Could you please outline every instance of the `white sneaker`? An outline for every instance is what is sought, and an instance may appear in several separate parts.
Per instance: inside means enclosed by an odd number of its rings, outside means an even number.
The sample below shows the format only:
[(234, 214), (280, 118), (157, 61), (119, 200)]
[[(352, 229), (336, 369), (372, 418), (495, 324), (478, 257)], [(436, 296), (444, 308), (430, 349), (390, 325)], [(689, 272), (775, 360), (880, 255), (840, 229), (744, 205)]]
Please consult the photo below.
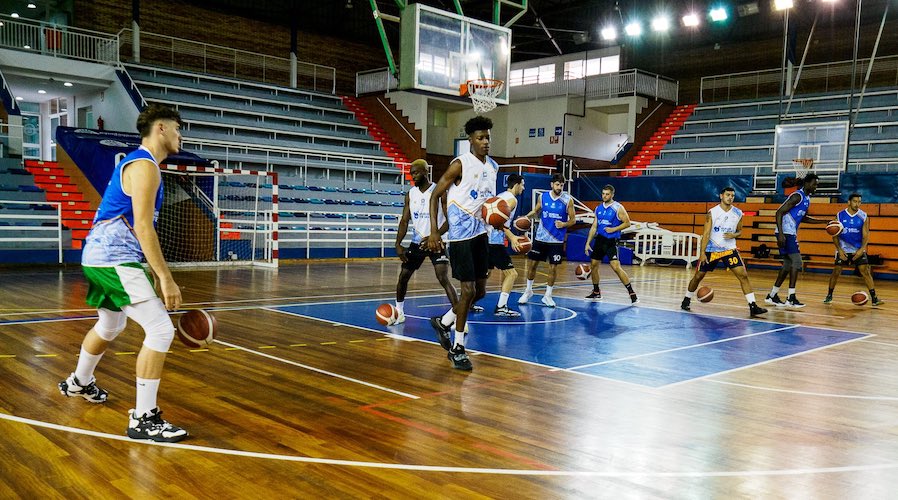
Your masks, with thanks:
[(552, 297), (545, 294), (541, 300), (542, 303), (548, 307), (553, 308), (557, 307)]
[(393, 324), (400, 324), (405, 322), (406, 320), (404, 313), (396, 311), (398, 312), (398, 314), (397, 318)]
[(524, 292), (518, 300), (519, 305), (520, 304), (525, 304), (534, 296), (533, 292), (528, 290)]

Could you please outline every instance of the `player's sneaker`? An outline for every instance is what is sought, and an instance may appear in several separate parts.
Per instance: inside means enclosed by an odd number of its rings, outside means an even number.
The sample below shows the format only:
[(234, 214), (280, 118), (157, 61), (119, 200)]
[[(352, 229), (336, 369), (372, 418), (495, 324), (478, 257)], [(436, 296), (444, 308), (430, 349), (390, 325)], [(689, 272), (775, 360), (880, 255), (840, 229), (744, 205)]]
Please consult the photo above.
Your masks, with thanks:
[(772, 297), (769, 293), (765, 299), (765, 303), (773, 305), (777, 307), (785, 307), (786, 303), (775, 293)]
[(883, 305), (886, 303), (884, 301), (877, 297), (874, 297), (872, 300), (872, 306), (878, 306)]
[(480, 313), (484, 312), (484, 308), (481, 306), (477, 304), (473, 304), (471, 307), (470, 311), (473, 313)]
[(602, 295), (600, 290), (594, 290), (589, 294), (584, 298), (598, 300), (602, 299)]
[(405, 322), (407, 317), (403, 314), (405, 313), (399, 312), (397, 310), (398, 315), (396, 320), (395, 320), (394, 324), (400, 324)]
[(681, 303), (680, 308), (685, 311), (691, 311), (691, 306), (690, 308), (691, 303), (691, 299), (688, 297), (684, 297)]
[(108, 398), (108, 392), (98, 387), (95, 383), (95, 379), (93, 379), (87, 384), (82, 384), (77, 378), (73, 372), (68, 378), (58, 383), (58, 387), (61, 393), (67, 397), (79, 396), (91, 403), (105, 403)]
[(497, 316), (508, 317), (520, 317), (521, 313), (517, 311), (511, 310), (507, 305), (498, 307), (497, 306), (493, 314)]
[(824, 304), (831, 304), (833, 300), (833, 299), (832, 295), (828, 295), (824, 298), (823, 303)]
[(750, 312), (750, 316), (753, 317), (757, 316), (762, 315), (768, 312), (768, 310), (759, 306), (756, 302), (752, 302), (749, 306)]
[(445, 350), (449, 351), (452, 347), (451, 334), (451, 330), (449, 326), (442, 325), (441, 320), (441, 316), (435, 316), (430, 319), (430, 323), (437, 334), (437, 336), (439, 343)]
[(466, 354), (464, 346), (459, 345), (448, 352), (448, 358), (453, 364), (453, 368), (460, 370), (471, 371), (473, 367), (467, 354)]
[(528, 290), (524, 292), (518, 300), (519, 305), (520, 304), (525, 304), (534, 296), (533, 292)]
[(162, 411), (158, 407), (151, 410), (148, 414), (141, 416), (135, 415), (135, 410), (129, 410), (129, 422), (127, 433), (128, 437), (132, 439), (150, 440), (158, 442), (177, 442), (188, 436), (187, 431), (179, 427), (173, 425), (161, 418)]
[(630, 296), (631, 304), (636, 304), (640, 301), (635, 293), (630, 293), (629, 296)]
[(800, 302), (797, 298), (795, 294), (791, 295), (790, 295), (786, 303), (786, 306), (790, 308), (794, 308), (796, 309), (805, 307), (805, 304)]
[(551, 296), (545, 295), (544, 295), (541, 300), (542, 303), (546, 306), (551, 308), (555, 308), (556, 304)]

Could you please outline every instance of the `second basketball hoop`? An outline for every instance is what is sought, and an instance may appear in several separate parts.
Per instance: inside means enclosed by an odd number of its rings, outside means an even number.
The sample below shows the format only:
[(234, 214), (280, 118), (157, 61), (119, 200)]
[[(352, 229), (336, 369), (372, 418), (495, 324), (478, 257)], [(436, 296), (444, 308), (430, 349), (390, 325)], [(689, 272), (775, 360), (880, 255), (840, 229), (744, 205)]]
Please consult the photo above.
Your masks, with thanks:
[(474, 110), (478, 114), (483, 114), (495, 109), (498, 103), (496, 99), (501, 93), (504, 87), (504, 81), (493, 79), (472, 79), (460, 85), (460, 95), (470, 97), (472, 101)]

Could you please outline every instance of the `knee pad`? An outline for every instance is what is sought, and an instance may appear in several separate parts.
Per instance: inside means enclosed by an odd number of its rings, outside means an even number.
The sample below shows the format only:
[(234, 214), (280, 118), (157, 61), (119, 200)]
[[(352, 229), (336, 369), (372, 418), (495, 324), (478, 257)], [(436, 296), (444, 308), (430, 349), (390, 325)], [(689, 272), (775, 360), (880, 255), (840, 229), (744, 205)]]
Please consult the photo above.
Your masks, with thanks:
[(127, 322), (127, 317), (124, 313), (105, 310), (99, 310), (99, 319), (93, 328), (96, 334), (102, 339), (108, 342), (112, 341), (125, 329)]
[(145, 334), (145, 338), (143, 344), (150, 349), (159, 352), (167, 352), (174, 338), (174, 325), (169, 317), (167, 315), (163, 316), (159, 316), (144, 326)]

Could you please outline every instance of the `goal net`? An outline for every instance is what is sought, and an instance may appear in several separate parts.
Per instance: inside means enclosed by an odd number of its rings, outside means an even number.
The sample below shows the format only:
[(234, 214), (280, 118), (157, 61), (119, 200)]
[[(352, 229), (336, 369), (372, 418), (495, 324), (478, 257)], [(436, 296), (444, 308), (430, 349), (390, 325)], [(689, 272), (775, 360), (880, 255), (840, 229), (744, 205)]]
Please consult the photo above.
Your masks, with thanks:
[(162, 165), (164, 198), (157, 223), (157, 231), (165, 259), (170, 265), (181, 266), (225, 265), (230, 264), (278, 266), (277, 174), (272, 172), (171, 165)]

